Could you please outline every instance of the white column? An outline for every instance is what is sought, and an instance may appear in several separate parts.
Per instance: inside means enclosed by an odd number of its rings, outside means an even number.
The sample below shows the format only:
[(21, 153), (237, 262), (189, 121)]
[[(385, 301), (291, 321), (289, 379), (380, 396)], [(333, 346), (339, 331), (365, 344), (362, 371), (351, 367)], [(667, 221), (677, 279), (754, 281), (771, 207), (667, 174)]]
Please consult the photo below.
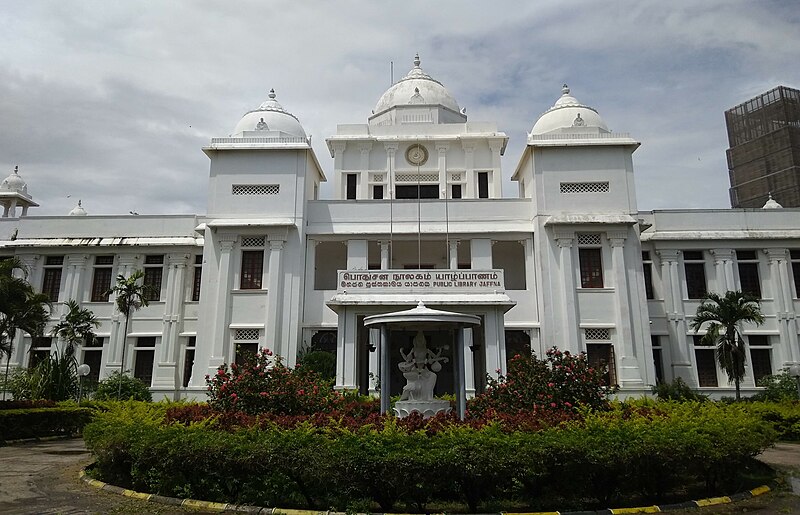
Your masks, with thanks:
[(384, 147), (386, 151), (387, 162), (386, 165), (388, 192), (388, 199), (395, 199), (394, 187), (395, 175), (395, 157), (398, 147), (398, 143), (384, 143)]
[(494, 309), (486, 314), (483, 327), (485, 340), (484, 350), (485, 352), (486, 373), (496, 379), (499, 374), (504, 374), (505, 370), (504, 347), (504, 337), (503, 330), (502, 315), (498, 314), (499, 309)]
[(73, 299), (80, 303), (85, 300), (82, 294), (84, 290), (81, 286), (83, 279), (86, 266), (89, 256), (85, 254), (76, 254), (67, 256), (66, 278), (64, 283), (65, 287), (63, 298), (66, 300)]
[[(106, 364), (106, 369), (111, 369), (106, 373), (116, 370), (123, 372), (129, 369), (133, 358), (132, 354), (125, 330), (126, 321), (125, 316), (117, 311), (115, 307), (112, 317), (112, 329), (109, 340), (109, 351)], [(118, 268), (118, 274), (128, 278), (135, 269), (140, 256), (127, 254), (125, 255), (119, 255)], [(129, 334), (132, 330), (134, 323), (135, 312), (131, 312), (127, 325)], [(123, 351), (122, 350), (125, 346), (125, 363), (121, 363)], [(116, 303), (116, 297), (112, 294), (109, 299), (109, 301)]]
[(379, 241), (380, 251), (380, 258), (381, 262), (380, 266), (382, 270), (386, 270), (390, 269), (391, 265), (389, 261), (389, 253), (390, 241)]
[(378, 380), (380, 377), (380, 363), (379, 359), (380, 337), (380, 329), (372, 327), (368, 330), (369, 338), (370, 350), (368, 353), (368, 369), (370, 376), (368, 380), (368, 394), (372, 396), (378, 396), (380, 392), (377, 387)]
[(334, 177), (335, 199), (345, 199), (345, 194), (342, 183), (343, 156), (346, 146), (346, 142), (342, 141), (335, 141), (330, 144), (334, 154)]
[(449, 268), (452, 270), (458, 270), (458, 247), (461, 241), (457, 240), (449, 240)]
[[(783, 270), (788, 262), (786, 249), (765, 249), (765, 253), (768, 259), (770, 274), (770, 287), (773, 296), (779, 333), (780, 344), (779, 348), (783, 358), (782, 362), (785, 366), (798, 361), (798, 349), (792, 343), (792, 336), (797, 337), (796, 332), (792, 326), (792, 316), (791, 286), (788, 280), (788, 276)], [(789, 303), (787, 303), (787, 290), (788, 292)], [(783, 281), (785, 274), (787, 281)]]
[(282, 308), (285, 298), (282, 286), (283, 282), (282, 257), (285, 242), (281, 240), (269, 240), (270, 253), (269, 257), (268, 290), (267, 302), (268, 308), (265, 332), (265, 341), (274, 348), (277, 354), (288, 358), (287, 342), (282, 338), (281, 322), (282, 318)]
[(484, 270), (492, 268), (492, 243), (490, 239), (480, 238), (474, 238), (470, 240), (471, 248), (471, 263), (473, 269), (482, 269)]
[(356, 389), (356, 361), (357, 357), (356, 340), (357, 335), (356, 320), (355, 314), (348, 307), (343, 306), (338, 316), (337, 347), (337, 366), (336, 389)]
[(364, 270), (368, 269), (368, 242), (364, 239), (354, 239), (346, 241), (347, 251), (347, 270)]
[(436, 143), (436, 149), (438, 153), (438, 166), (439, 180), (440, 198), (445, 199), (449, 197), (447, 189), (447, 163), (446, 156), (449, 145), (444, 143)]
[(682, 293), (678, 263), (680, 250), (661, 250), (657, 252), (661, 262), (664, 285), (665, 306), (668, 320), (668, 330), (672, 360), (673, 378), (681, 377), (688, 385), (697, 386), (692, 367), (691, 345), (687, 347), (687, 329), (683, 307)]
[(475, 147), (473, 142), (462, 142), (462, 147), (464, 151), (465, 176), (466, 178), (466, 191), (462, 193), (463, 198), (474, 198), (477, 196), (475, 186), (474, 161), (474, 151)]
[(621, 341), (620, 379), (623, 387), (628, 386), (643, 387), (642, 370), (635, 354), (631, 318), (631, 308), (628, 295), (628, 284), (624, 258), (625, 235), (623, 231), (609, 233), (609, 241), (612, 248), (612, 268), (614, 272), (616, 305), (615, 314), (615, 323), (617, 330), (617, 336)]
[(488, 142), (492, 155), (492, 189), (493, 191), (491, 197), (494, 198), (502, 198), (502, 183), (501, 160), (501, 151), (503, 146), (503, 142), (499, 140), (491, 140)]
[(153, 379), (152, 387), (170, 388), (174, 390), (174, 398), (177, 399), (178, 388), (181, 384), (179, 375), (180, 351), (180, 345), (178, 345), (178, 336), (184, 298), (184, 286), (186, 271), (190, 256), (186, 254), (167, 254), (167, 285), (164, 306), (163, 324), (161, 340), (156, 349), (157, 360), (155, 373)]
[(474, 397), (476, 392), (475, 380), (474, 359), (472, 348), (474, 343), (473, 336), (473, 329), (469, 327), (463, 329), (464, 333), (464, 344), (465, 352), (464, 359), (465, 381), (466, 397), (470, 398)]
[[(42, 262), (39, 255), (33, 255), (21, 254), (17, 256), (25, 267), (28, 273), (27, 278), (28, 282), (33, 286), (36, 291), (40, 291), (42, 276), (42, 267), (38, 265)], [(10, 366), (27, 366), (28, 360), (28, 353), (29, 347), (26, 343), (23, 331), (17, 330), (14, 336), (13, 345), (10, 361)], [(24, 278), (24, 274), (18, 270), (13, 275), (18, 278)]]
[(372, 142), (364, 142), (359, 145), (360, 157), (360, 194), (357, 198), (367, 199), (371, 198), (371, 193), (369, 190), (369, 157), (372, 146)]
[[(230, 347), (229, 314), (231, 282), (231, 254), (237, 238), (235, 234), (219, 234), (219, 278), (217, 286), (216, 296), (212, 310), (212, 326), (211, 356), (209, 360), (207, 374), (213, 374), (219, 366), (229, 361), (231, 356)], [(205, 374), (198, 374), (199, 378)]]
[(718, 292), (722, 294), (727, 291), (733, 288), (733, 277), (732, 273), (733, 253), (733, 249), (712, 249), (710, 252), (713, 257), (715, 270), (715, 277), (718, 288)]
[(573, 252), (574, 234), (569, 232), (555, 234), (556, 242), (560, 250), (560, 259), (563, 301), (562, 307), (563, 311), (563, 323), (562, 332), (564, 339), (562, 346), (573, 352), (585, 351), (578, 330), (577, 294), (575, 280), (575, 269), (573, 261)]

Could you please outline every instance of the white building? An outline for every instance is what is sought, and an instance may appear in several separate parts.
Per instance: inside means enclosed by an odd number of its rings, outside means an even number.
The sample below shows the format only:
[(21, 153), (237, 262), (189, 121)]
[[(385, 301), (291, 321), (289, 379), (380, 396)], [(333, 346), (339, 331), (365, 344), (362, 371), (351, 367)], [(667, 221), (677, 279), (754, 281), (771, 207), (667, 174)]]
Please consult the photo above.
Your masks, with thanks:
[[(0, 256), (18, 255), (30, 268), (30, 281), (54, 299), (53, 322), (64, 314), (63, 301), (76, 298), (102, 321), (97, 344), (80, 349), (81, 357), (101, 379), (121, 367), (124, 320), (105, 294), (116, 276), (140, 269), (159, 295), (131, 318), (124, 368), (150, 383), (156, 398), (204, 396), (205, 374), (260, 346), (270, 347), (293, 365), (304, 347), (336, 351), (338, 387), (372, 391), (377, 376), (376, 331), (364, 328), (363, 317), (411, 308), (421, 301), (430, 307), (481, 317), (481, 326), (466, 333), (467, 392), (481, 391), (486, 374), (503, 373), (508, 357), (528, 347), (539, 354), (554, 345), (609, 364), (608, 380), (630, 395), (645, 393), (657, 381), (682, 377), (688, 384), (718, 396), (733, 391), (713, 360), (713, 349), (701, 347), (689, 325), (703, 292), (741, 289), (759, 293), (767, 323), (745, 329), (749, 355), (745, 392), (760, 377), (799, 361), (800, 211), (769, 204), (763, 209), (637, 211), (632, 155), (640, 144), (626, 133), (612, 132), (595, 109), (579, 102), (565, 86), (555, 104), (536, 120), (515, 171), (502, 171), (500, 162), (509, 137), (493, 123), (471, 121), (445, 87), (420, 69), (418, 57), (409, 73), (385, 92), (364, 124), (342, 124), (326, 142), (333, 161), (333, 200), (319, 200), (320, 184), (327, 179), (299, 120), (276, 101), (275, 94), (241, 119), (229, 137), (215, 138), (203, 149), (211, 161), (207, 215), (91, 216), (79, 205), (67, 216), (27, 216), (28, 207), (36, 205), (16, 170), (0, 186)], [(11, 365), (28, 367), (57, 343), (19, 334)], [(407, 328), (391, 332), (392, 361), (400, 361), (399, 348), (409, 346), (415, 330)], [(426, 332), (430, 346), (454, 346), (452, 330)], [(453, 368), (446, 367), (439, 375), (438, 392), (453, 391)], [(514, 196), (502, 197), (504, 173), (520, 186)], [(392, 373), (391, 388), (395, 394), (403, 384), (400, 374)]]

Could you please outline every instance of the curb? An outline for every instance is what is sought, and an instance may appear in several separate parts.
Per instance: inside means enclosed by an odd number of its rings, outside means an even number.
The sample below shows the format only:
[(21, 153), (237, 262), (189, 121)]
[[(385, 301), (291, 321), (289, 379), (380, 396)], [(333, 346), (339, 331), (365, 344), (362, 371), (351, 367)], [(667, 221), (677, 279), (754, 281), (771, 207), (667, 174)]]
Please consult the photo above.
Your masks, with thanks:
[[(139, 492), (119, 487), (88, 477), (83, 468), (79, 473), (79, 478), (92, 487), (131, 498), (155, 503), (216, 512), (257, 514), (262, 515), (347, 515), (342, 512), (271, 508), (247, 505), (241, 505), (221, 503), (191, 499), (183, 499)], [(763, 485), (751, 490), (727, 496), (708, 498), (672, 504), (625, 508), (619, 508), (590, 511), (573, 511), (563, 512), (559, 511), (539, 512), (501, 512), (492, 515), (606, 515), (652, 513), (657, 513), (727, 504), (766, 494), (772, 490), (768, 485)]]

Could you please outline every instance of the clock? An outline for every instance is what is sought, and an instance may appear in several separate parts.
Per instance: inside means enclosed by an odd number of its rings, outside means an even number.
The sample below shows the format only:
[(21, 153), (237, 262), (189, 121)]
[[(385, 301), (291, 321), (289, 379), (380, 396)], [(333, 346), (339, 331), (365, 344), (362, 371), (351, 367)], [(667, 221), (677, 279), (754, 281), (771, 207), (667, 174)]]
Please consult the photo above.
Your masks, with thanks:
[(419, 166), (423, 165), (427, 162), (428, 158), (428, 153), (427, 149), (423, 146), (419, 144), (414, 144), (409, 147), (406, 152), (406, 161), (412, 165)]

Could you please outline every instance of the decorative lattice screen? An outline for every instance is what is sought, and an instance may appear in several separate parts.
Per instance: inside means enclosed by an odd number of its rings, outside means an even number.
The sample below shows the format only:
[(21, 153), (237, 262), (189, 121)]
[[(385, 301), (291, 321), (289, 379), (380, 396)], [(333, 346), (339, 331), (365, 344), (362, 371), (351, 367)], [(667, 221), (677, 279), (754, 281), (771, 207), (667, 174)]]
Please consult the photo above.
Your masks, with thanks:
[(243, 237), (241, 241), (241, 247), (263, 247), (265, 244), (265, 240), (264, 236), (259, 236), (255, 237)]
[(577, 235), (578, 245), (588, 245), (586, 246), (592, 245), (594, 246), (601, 245), (601, 238), (599, 234), (595, 233), (582, 233)]
[(259, 339), (260, 329), (237, 329), (235, 333), (235, 340), (246, 341), (256, 341)]
[(609, 182), (562, 182), (560, 185), (560, 192), (563, 194), (586, 193), (609, 193)]
[(584, 330), (585, 334), (585, 341), (610, 341), (610, 330), (601, 328), (587, 328)]
[(459, 173), (452, 173), (451, 176), (451, 182), (461, 182), (462, 180), (462, 175)]
[(399, 183), (403, 183), (432, 182), (436, 183), (439, 179), (439, 174), (413, 174), (401, 173), (395, 175), (395, 181)]
[(234, 184), (232, 187), (232, 195), (241, 196), (247, 195), (251, 196), (256, 195), (275, 195), (279, 193), (279, 185), (275, 184)]
[(372, 181), (377, 182), (383, 182), (384, 180), (384, 175), (382, 174), (373, 174), (372, 177)]

